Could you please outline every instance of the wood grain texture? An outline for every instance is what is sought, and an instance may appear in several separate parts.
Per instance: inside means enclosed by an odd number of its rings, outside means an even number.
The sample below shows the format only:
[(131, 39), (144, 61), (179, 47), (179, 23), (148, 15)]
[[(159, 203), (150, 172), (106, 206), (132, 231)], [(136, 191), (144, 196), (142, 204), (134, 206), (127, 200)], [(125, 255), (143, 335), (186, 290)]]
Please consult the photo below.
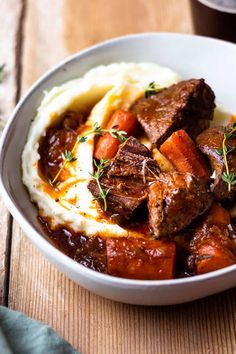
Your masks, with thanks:
[(14, 224), (14, 239), (12, 253), (14, 257), (12, 264), (11, 290), (9, 301), (10, 306), (50, 325), (79, 350), (84, 354), (121, 354), (125, 353), (136, 354), (187, 354), (191, 353), (202, 354), (209, 353), (215, 354), (230, 353), (236, 353), (236, 289), (189, 304), (164, 307), (149, 307), (125, 305), (101, 298), (83, 289), (71, 281), (49, 264), (28, 241), (21, 233), (19, 228)]
[[(17, 0), (1, 0), (0, 5), (0, 65), (5, 64), (4, 74), (2, 82), (0, 84), (0, 133), (1, 133), (5, 123), (12, 112), (14, 106), (18, 97), (17, 82), (19, 67), (19, 62), (17, 57), (18, 51), (17, 41), (19, 34), (19, 29), (22, 11), (22, 3)], [(7, 304), (8, 279), (9, 273), (9, 258), (10, 250), (11, 228), (11, 218), (4, 205), (2, 198), (0, 198), (0, 277), (0, 304)]]
[[(207, 353), (217, 354), (224, 353), (231, 354), (236, 353), (235, 335), (236, 331), (236, 289), (193, 303), (184, 305), (164, 307), (143, 307), (120, 304), (99, 297), (83, 289), (68, 279), (47, 262), (23, 235), (18, 225), (14, 221), (11, 260), (11, 270), (9, 298), (9, 306), (50, 325), (79, 350), (84, 354), (172, 354)], [(22, 85), (23, 92), (46, 70), (69, 54), (102, 40), (125, 34), (146, 31), (166, 31), (191, 32), (191, 24), (187, 0), (149, 0), (126, 0), (115, 1), (95, 0), (91, 1), (83, 0), (39, 0), (28, 0), (24, 29)]]
[(116, 36), (139, 32), (160, 31), (181, 32), (190, 33), (192, 29), (188, 4), (188, 0), (151, 0), (147, 1), (141, 0), (118, 1), (96, 0), (91, 1), (83, 0), (51, 0), (49, 5), (48, 0), (27, 0), (27, 15), (25, 25), (23, 60), (22, 92), (24, 92), (40, 75), (67, 56), (95, 43)]

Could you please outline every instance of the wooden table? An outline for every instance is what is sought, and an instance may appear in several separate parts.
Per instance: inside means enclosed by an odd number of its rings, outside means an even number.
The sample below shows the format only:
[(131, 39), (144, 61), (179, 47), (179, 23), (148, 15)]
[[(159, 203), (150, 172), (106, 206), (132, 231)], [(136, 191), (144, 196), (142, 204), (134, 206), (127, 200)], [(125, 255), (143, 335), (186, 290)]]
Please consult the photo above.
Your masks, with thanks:
[[(73, 345), (84, 354), (91, 353), (105, 354), (138, 353), (156, 354), (223, 353), (231, 354), (236, 352), (236, 293), (235, 289), (189, 304), (165, 307), (147, 307), (131, 306), (113, 302), (99, 297), (83, 289), (71, 281), (49, 264), (29, 242), (17, 224), (9, 215), (1, 200), (0, 205), (1, 236), (0, 241), (0, 303), (20, 311), (51, 326)], [(19, 98), (39, 76), (63, 58), (81, 49), (105, 39), (130, 33), (149, 31), (168, 31), (192, 33), (188, 0), (89, 0), (0, 0), (0, 62), (6, 63), (6, 74), (0, 86), (0, 109), (1, 119), (6, 120)]]

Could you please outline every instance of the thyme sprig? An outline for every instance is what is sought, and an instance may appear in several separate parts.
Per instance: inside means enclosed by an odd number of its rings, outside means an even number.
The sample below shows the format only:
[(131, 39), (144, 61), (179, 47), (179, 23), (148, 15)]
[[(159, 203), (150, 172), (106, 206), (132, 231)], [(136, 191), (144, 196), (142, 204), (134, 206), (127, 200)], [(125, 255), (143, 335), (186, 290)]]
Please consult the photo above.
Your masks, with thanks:
[(61, 153), (62, 160), (69, 162), (73, 162), (77, 160), (77, 158), (73, 157), (72, 152), (68, 150), (65, 150), (65, 151)]
[(6, 66), (5, 62), (4, 64), (1, 64), (0, 67), (0, 82), (2, 82), (4, 75), (4, 70)]
[(103, 174), (104, 170), (104, 168), (107, 164), (109, 161), (110, 160), (102, 159), (101, 159), (98, 164), (95, 159), (94, 162), (94, 164), (96, 168), (96, 170), (93, 175), (90, 172), (91, 177), (95, 180), (99, 189), (99, 197), (95, 198), (96, 199), (102, 199), (104, 208), (104, 211), (108, 210), (107, 209), (107, 201), (106, 199), (110, 189), (107, 189), (106, 191), (102, 189), (100, 182), (100, 180), (99, 180)]
[(145, 91), (145, 98), (148, 98), (158, 93), (161, 89), (158, 84), (154, 83), (156, 82), (154, 81), (150, 83), (149, 84), (146, 90)]
[(222, 145), (222, 149), (216, 149), (216, 153), (219, 155), (223, 156), (224, 163), (225, 167), (225, 172), (223, 172), (222, 177), (221, 175), (222, 180), (228, 184), (228, 190), (230, 193), (231, 189), (231, 185), (232, 186), (236, 184), (236, 177), (235, 173), (230, 171), (229, 169), (228, 160), (227, 158), (228, 154), (232, 152), (232, 151), (236, 149), (233, 146), (232, 148), (227, 146), (227, 141), (236, 138), (236, 123), (234, 123), (232, 128), (228, 133), (226, 132), (224, 133)]
[(114, 126), (112, 129), (108, 130), (103, 130), (104, 132), (106, 131), (110, 133), (112, 137), (116, 138), (122, 143), (127, 139), (126, 135), (128, 134), (124, 131), (122, 130), (117, 130), (118, 126)]
[(55, 185), (60, 175), (66, 166), (68, 162), (72, 162), (76, 160), (75, 156), (74, 158), (74, 153), (78, 145), (78, 144), (86, 142), (89, 136), (89, 135), (94, 134), (97, 136), (101, 136), (104, 132), (108, 132), (113, 137), (118, 139), (121, 143), (125, 141), (127, 133), (124, 131), (120, 130), (119, 131), (117, 126), (115, 126), (110, 129), (102, 129), (96, 121), (93, 125), (93, 129), (92, 130), (87, 132), (86, 134), (77, 136), (76, 140), (71, 150), (65, 150), (61, 155), (63, 162), (62, 166), (61, 167), (52, 181), (50, 181), (50, 184)]

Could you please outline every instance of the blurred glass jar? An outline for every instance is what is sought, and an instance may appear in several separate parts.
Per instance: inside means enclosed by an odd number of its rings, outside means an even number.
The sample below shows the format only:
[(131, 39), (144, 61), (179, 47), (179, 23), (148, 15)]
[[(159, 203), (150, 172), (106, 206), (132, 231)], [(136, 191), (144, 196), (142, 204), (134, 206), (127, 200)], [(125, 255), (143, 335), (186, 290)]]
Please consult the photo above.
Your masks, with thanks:
[(190, 0), (191, 9), (194, 28), (196, 34), (219, 38), (222, 39), (234, 42), (236, 43), (236, 0)]

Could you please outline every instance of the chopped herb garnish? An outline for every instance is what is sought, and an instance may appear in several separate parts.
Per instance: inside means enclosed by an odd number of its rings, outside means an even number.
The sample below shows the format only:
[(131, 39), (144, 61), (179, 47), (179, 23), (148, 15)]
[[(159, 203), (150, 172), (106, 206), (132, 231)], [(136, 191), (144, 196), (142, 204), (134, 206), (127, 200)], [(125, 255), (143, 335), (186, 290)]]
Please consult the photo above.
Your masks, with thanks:
[(103, 159), (102, 158), (98, 164), (96, 161), (97, 160), (94, 160), (94, 164), (96, 168), (96, 172), (95, 170), (94, 174), (90, 174), (93, 179), (95, 179), (99, 189), (99, 197), (95, 198), (96, 199), (101, 199), (103, 200), (104, 210), (105, 212), (107, 209), (107, 203), (106, 199), (110, 189), (104, 190), (102, 188), (99, 180), (101, 176), (102, 176), (104, 171), (104, 167), (106, 166), (109, 161), (110, 160)]
[(53, 186), (58, 179), (61, 173), (67, 164), (68, 162), (72, 162), (76, 160), (76, 159), (73, 155), (79, 143), (83, 143), (87, 141), (89, 135), (94, 134), (97, 136), (101, 136), (103, 134), (102, 133), (106, 132), (110, 133), (113, 137), (117, 138), (120, 142), (125, 142), (127, 133), (125, 131), (119, 130), (118, 130), (116, 126), (111, 129), (103, 129), (99, 126), (97, 122), (95, 122), (93, 126), (93, 130), (89, 131), (85, 134), (80, 136), (81, 135), (78, 136), (73, 147), (70, 151), (64, 150), (66, 151), (61, 154), (63, 160), (63, 164), (54, 178), (51, 182)]
[(145, 98), (147, 98), (151, 97), (151, 96), (156, 94), (161, 90), (159, 86), (153, 81), (154, 82), (149, 83), (149, 84), (146, 90), (145, 91)]
[(6, 66), (6, 64), (2, 64), (1, 66), (0, 64), (0, 82), (2, 82), (4, 75), (4, 70)]
[(231, 185), (232, 186), (236, 184), (236, 177), (235, 173), (231, 172), (229, 169), (229, 167), (227, 157), (228, 154), (235, 150), (235, 148), (233, 147), (229, 147), (226, 145), (227, 141), (227, 140), (231, 140), (235, 138), (236, 138), (236, 123), (234, 123), (232, 128), (231, 131), (227, 132), (225, 131), (224, 133), (222, 145), (222, 149), (217, 149), (215, 150), (217, 154), (223, 156), (224, 163), (225, 167), (225, 172), (223, 172), (222, 177), (221, 175), (222, 180), (228, 184), (228, 190), (230, 193), (231, 189)]

